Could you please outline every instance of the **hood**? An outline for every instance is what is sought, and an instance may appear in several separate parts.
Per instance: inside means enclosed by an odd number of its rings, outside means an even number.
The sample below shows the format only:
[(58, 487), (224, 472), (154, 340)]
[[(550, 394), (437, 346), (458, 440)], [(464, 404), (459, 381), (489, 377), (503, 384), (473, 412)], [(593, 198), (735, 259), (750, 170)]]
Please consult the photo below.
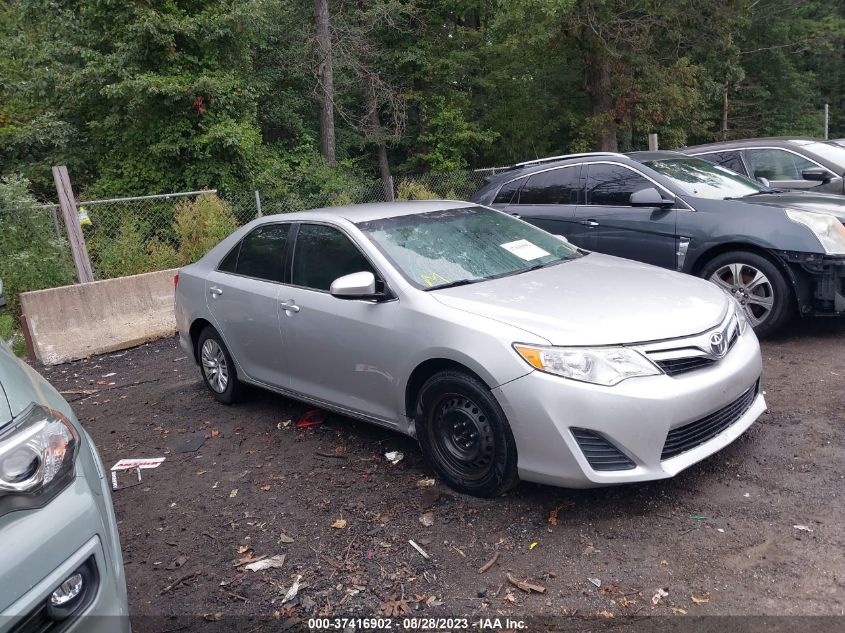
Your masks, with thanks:
[(432, 296), (445, 305), (512, 325), (548, 340), (551, 344), (568, 346), (626, 344), (682, 337), (702, 332), (719, 324), (726, 315), (730, 299), (713, 284), (695, 277), (624, 259), (593, 253), (584, 257), (527, 273), (431, 292)]
[(38, 374), (22, 361), (16, 357), (0, 342), (0, 428), (29, 406), (33, 401), (64, 412), (69, 408), (59, 394)]
[(829, 213), (845, 224), (845, 196), (821, 193), (815, 193), (811, 191), (787, 191), (782, 193), (773, 193), (761, 194), (738, 199), (743, 202), (803, 210), (807, 211)]

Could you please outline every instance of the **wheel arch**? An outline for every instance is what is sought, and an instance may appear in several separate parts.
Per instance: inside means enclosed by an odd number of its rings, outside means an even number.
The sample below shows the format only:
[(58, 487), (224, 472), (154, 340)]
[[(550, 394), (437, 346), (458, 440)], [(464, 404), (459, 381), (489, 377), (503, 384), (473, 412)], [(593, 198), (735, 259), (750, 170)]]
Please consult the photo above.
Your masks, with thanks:
[(189, 337), (191, 342), (193, 353), (194, 361), (198, 363), (199, 361), (199, 353), (198, 346), (199, 338), (203, 330), (209, 326), (216, 330), (211, 322), (203, 318), (196, 318), (191, 324), (189, 331)]
[(417, 416), (417, 401), (420, 390), (427, 380), (439, 372), (451, 370), (466, 373), (478, 380), (488, 388), (492, 389), (488, 381), (464, 363), (448, 358), (438, 357), (428, 359), (419, 363), (410, 374), (406, 383), (405, 392), (404, 411), (408, 418), (412, 420)]

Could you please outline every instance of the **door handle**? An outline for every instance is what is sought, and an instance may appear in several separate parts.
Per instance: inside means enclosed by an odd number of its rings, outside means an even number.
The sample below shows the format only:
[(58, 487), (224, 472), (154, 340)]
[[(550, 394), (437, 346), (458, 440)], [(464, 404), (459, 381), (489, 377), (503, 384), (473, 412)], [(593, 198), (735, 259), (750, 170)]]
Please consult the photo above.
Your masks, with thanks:
[(223, 293), (222, 289), (216, 286), (211, 286), (209, 289), (209, 294), (215, 299), (222, 295)]
[(284, 311), (289, 312), (297, 313), (300, 311), (300, 307), (297, 305), (293, 299), (292, 299), (285, 302), (281, 303), (281, 307)]
[(596, 221), (592, 219), (588, 219), (590, 220), (584, 220), (580, 221), (580, 224), (590, 227), (595, 227), (599, 226), (599, 222)]

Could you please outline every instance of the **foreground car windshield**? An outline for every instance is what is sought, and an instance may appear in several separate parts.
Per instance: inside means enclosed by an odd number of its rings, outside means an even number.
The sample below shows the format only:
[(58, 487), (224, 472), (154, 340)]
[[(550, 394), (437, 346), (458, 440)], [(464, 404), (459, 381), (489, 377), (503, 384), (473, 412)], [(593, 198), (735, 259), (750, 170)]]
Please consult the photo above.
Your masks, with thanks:
[(700, 159), (692, 158), (684, 159), (668, 159), (649, 161), (644, 164), (669, 178), (688, 195), (705, 198), (718, 199), (735, 198), (765, 191), (766, 188), (747, 178), (723, 168)]
[(548, 233), (502, 213), (480, 207), (472, 207), (378, 219), (357, 224), (358, 228), (367, 235), (405, 276), (410, 281), (418, 287), (430, 289), (461, 283), (469, 283), (518, 273), (541, 266), (554, 264), (581, 256), (576, 248)]

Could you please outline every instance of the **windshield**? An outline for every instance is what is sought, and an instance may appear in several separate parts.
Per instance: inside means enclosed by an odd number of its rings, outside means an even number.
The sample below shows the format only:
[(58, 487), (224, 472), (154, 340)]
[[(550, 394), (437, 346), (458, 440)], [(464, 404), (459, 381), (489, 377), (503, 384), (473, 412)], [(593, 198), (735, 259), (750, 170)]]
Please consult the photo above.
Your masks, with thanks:
[(814, 141), (801, 144), (804, 148), (820, 157), (829, 161), (839, 166), (839, 176), (845, 169), (845, 148), (834, 142), (818, 142)]
[(581, 256), (576, 247), (546, 232), (505, 214), (481, 207), (470, 207), (379, 219), (357, 224), (358, 228), (383, 252), (411, 283), (422, 289), (432, 289), (460, 283), (470, 283), (518, 273), (543, 266), (555, 264)]
[(741, 197), (764, 191), (767, 189), (752, 180), (727, 169), (697, 158), (673, 158), (645, 162), (647, 166), (669, 178), (688, 195), (705, 198), (720, 199)]

